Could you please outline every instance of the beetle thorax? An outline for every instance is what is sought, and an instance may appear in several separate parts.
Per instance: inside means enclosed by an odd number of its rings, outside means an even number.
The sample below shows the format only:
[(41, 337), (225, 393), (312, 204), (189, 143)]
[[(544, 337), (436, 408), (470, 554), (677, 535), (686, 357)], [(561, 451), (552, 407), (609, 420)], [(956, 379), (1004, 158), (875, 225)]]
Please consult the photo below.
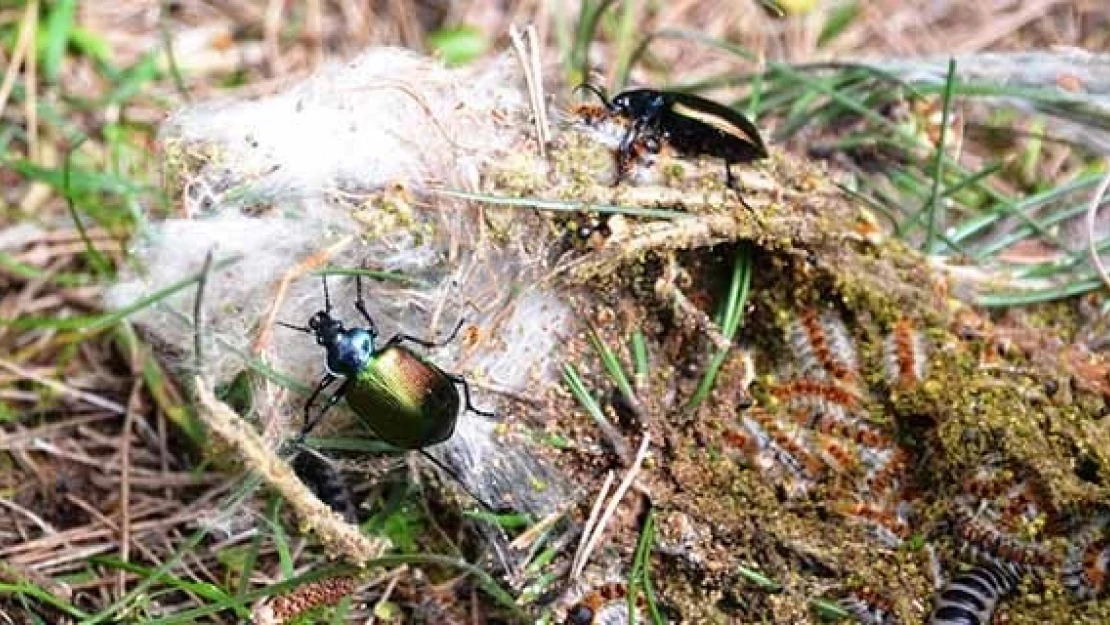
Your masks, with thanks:
[(365, 368), (371, 361), (374, 355), (375, 345), (374, 335), (366, 329), (356, 328), (348, 330), (344, 330), (334, 336), (333, 340), (325, 343), (327, 354), (327, 368), (332, 374), (347, 377), (353, 377)]

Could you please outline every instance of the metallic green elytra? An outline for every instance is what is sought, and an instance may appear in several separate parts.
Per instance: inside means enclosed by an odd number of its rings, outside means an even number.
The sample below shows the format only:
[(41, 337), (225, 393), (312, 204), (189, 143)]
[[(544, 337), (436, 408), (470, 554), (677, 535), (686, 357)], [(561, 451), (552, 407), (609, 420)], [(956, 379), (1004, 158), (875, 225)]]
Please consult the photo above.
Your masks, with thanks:
[[(440, 347), (452, 341), (462, 325), (461, 320), (451, 336), (440, 344), (404, 334), (396, 334), (378, 348), (377, 344), (378, 330), (365, 305), (360, 277), (356, 275), (357, 298), (354, 306), (368, 323), (366, 328), (346, 328), (342, 322), (332, 317), (326, 279), (324, 279), (325, 309), (314, 314), (305, 327), (281, 323), (287, 327), (312, 334), (326, 352), (326, 371), (306, 403), (300, 441), (318, 425), (330, 408), (343, 398), (364, 425), (382, 440), (400, 449), (417, 450), (448, 440), (454, 432), (463, 398), (467, 410), (486, 416), (494, 415), (475, 408), (471, 402), (469, 386), (463, 377), (446, 372), (406, 347), (404, 343), (413, 343), (428, 348)], [(314, 415), (313, 408), (320, 394), (340, 378), (343, 382)], [(463, 387), (462, 399), (456, 385)]]

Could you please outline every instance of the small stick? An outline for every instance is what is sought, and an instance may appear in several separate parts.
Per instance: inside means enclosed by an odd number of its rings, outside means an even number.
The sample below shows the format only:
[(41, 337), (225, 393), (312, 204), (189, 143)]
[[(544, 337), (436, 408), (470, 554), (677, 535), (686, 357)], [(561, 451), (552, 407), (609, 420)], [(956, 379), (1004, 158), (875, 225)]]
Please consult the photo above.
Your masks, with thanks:
[(596, 548), (608, 524), (621, 500), (639, 474), (643, 461), (646, 457), (650, 442), (650, 433), (645, 433), (633, 464), (624, 479), (615, 492), (604, 512), (598, 521), (591, 534), (589, 540), (581, 554), (581, 558), (576, 561), (571, 573), (571, 578), (577, 580), (581, 574), (592, 553)]
[(580, 542), (577, 548), (573, 559), (572, 570), (575, 571), (579, 570), (579, 563), (586, 545), (588, 542), (594, 525), (602, 508), (603, 503), (614, 480), (614, 475), (612, 471), (609, 471), (597, 497), (584, 527)]
[(662, 300), (670, 300), (679, 315), (692, 320), (713, 343), (715, 348), (720, 351), (727, 351), (731, 349), (732, 343), (723, 333), (717, 324), (703, 311), (693, 304), (689, 300), (675, 284), (679, 267), (672, 256), (662, 276), (656, 281), (655, 288), (656, 295)]
[(550, 134), (547, 123), (539, 58), (539, 50), (534, 26), (530, 26), (527, 31), (528, 39), (527, 43), (519, 29), (514, 24), (510, 29), (510, 36), (513, 47), (521, 63), (533, 113), (533, 120), (536, 126), (537, 142), (541, 158), (546, 158), (546, 147)]

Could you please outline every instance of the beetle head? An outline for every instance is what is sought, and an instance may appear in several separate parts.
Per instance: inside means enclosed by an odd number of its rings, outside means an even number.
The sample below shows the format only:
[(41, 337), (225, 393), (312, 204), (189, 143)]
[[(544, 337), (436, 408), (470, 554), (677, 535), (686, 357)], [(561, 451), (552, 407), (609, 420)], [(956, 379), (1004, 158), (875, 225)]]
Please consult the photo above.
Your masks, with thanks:
[(327, 311), (318, 311), (309, 319), (308, 328), (315, 337), (318, 344), (326, 346), (335, 343), (345, 331), (342, 322), (331, 317)]
[(666, 106), (666, 97), (662, 92), (646, 89), (634, 89), (622, 92), (612, 99), (611, 110), (616, 113), (635, 119), (644, 121), (655, 118)]

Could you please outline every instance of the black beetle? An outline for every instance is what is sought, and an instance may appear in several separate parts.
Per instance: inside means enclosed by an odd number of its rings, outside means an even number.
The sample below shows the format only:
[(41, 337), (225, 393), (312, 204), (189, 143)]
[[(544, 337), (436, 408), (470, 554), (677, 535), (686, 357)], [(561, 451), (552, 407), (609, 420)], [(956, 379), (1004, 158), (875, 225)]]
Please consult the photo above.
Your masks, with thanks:
[(736, 188), (730, 166), (734, 163), (745, 163), (766, 158), (768, 154), (758, 130), (753, 123), (737, 111), (716, 102), (692, 94), (648, 89), (635, 89), (623, 91), (609, 100), (603, 90), (589, 83), (585, 83), (575, 88), (588, 90), (597, 95), (610, 113), (628, 119), (631, 123), (618, 148), (617, 178), (614, 184), (619, 183), (635, 145), (652, 139), (669, 144), (675, 151), (689, 155), (706, 155), (721, 158), (725, 161), (727, 187)]

